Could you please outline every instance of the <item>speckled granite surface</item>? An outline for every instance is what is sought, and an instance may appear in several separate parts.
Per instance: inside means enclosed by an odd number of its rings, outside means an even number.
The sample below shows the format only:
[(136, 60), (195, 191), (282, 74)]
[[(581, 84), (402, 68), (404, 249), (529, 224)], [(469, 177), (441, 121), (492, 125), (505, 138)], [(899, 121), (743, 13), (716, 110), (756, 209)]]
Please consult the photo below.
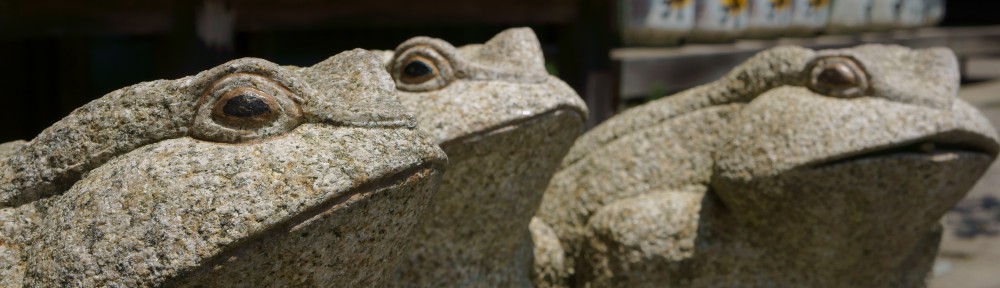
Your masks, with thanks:
[(415, 112), (420, 128), (436, 138), (449, 157), (449, 165), (437, 195), (414, 237), (415, 244), (396, 273), (395, 287), (528, 287), (539, 274), (533, 271), (534, 251), (529, 223), (539, 204), (543, 190), (562, 157), (582, 131), (586, 108), (574, 91), (563, 82), (547, 74), (538, 41), (530, 28), (508, 29), (484, 44), (475, 44), (456, 48), (442, 40), (418, 36), (403, 43), (393, 52), (382, 52), (399, 89), (401, 101)]
[(998, 149), (996, 130), (976, 109), (955, 97), (958, 86), (958, 66), (953, 54), (944, 49), (915, 50), (894, 46), (866, 45), (849, 49), (816, 51), (793, 47), (778, 47), (760, 53), (717, 81), (626, 111), (585, 134), (576, 142), (548, 187), (538, 217), (557, 234), (566, 253), (565, 266), (575, 274), (567, 278), (570, 285), (601, 287), (687, 286), (696, 287), (765, 286), (850, 287), (923, 286), (940, 238), (939, 219), (973, 184), (994, 159)]
[[(994, 163), (980, 180), (964, 198), (943, 218), (944, 230), (940, 248), (935, 263), (933, 276), (929, 281), (928, 286), (933, 288), (966, 287), (984, 288), (1000, 286), (1000, 274), (996, 273), (1000, 268), (1000, 161)], [(965, 85), (960, 89), (959, 96), (982, 111), (995, 127), (1000, 127), (1000, 91), (1000, 81), (994, 80), (987, 82), (983, 82)], [(984, 60), (988, 65), (1000, 67)]]
[(281, 67), (263, 60), (248, 58), (236, 60), (190, 77), (141, 83), (117, 90), (78, 109), (27, 143), (1, 145), (0, 170), (0, 285), (18, 287), (124, 287), (179, 286), (246, 287), (275, 286), (355, 287), (383, 285), (408, 245), (411, 231), (429, 203), (447, 160), (432, 138), (415, 129), (414, 117), (397, 100), (391, 78), (384, 70), (381, 58), (361, 49), (339, 54), (311, 67)]

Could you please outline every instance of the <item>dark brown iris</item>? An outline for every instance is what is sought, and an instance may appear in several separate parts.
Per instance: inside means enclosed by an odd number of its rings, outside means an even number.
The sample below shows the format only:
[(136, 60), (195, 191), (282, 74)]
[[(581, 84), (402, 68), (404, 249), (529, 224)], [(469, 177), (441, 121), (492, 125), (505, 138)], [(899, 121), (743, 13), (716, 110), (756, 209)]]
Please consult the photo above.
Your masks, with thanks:
[(810, 72), (809, 88), (816, 92), (832, 96), (843, 97), (856, 97), (861, 96), (868, 92), (868, 80), (864, 69), (851, 58), (839, 56), (832, 56), (830, 57), (822, 58), (815, 61)]
[(438, 71), (433, 61), (421, 56), (410, 56), (405, 63), (400, 74), (400, 80), (405, 83), (410, 84), (419, 84), (435, 78), (438, 73)]
[(226, 102), (223, 106), (223, 113), (230, 116), (245, 118), (254, 117), (270, 113), (271, 107), (262, 99), (254, 95), (247, 94), (245, 95), (239, 95), (228, 100)]
[(237, 128), (259, 128), (271, 122), (277, 118), (279, 114), (276, 110), (280, 109), (272, 96), (255, 88), (241, 87), (229, 91), (222, 95), (216, 102), (212, 110), (212, 116), (215, 121), (226, 126)]
[(817, 81), (822, 84), (833, 87), (848, 87), (857, 85), (857, 77), (851, 69), (851, 68), (843, 63), (832, 63), (823, 68), (823, 69), (817, 77)]

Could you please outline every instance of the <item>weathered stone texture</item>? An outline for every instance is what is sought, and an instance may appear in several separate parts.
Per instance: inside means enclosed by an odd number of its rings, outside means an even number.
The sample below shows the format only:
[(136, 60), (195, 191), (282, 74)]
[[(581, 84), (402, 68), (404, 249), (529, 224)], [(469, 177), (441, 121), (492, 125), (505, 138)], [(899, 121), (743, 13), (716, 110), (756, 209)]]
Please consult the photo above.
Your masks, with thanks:
[[(529, 224), (538, 207), (544, 189), (561, 159), (583, 128), (586, 109), (580, 98), (563, 82), (547, 74), (538, 41), (530, 28), (506, 30), (484, 44), (475, 44), (456, 48), (438, 39), (418, 37), (405, 42), (393, 53), (384, 53), (388, 68), (396, 80), (402, 102), (415, 112), (420, 128), (436, 138), (449, 157), (449, 165), (438, 192), (414, 237), (415, 244), (402, 263), (393, 285), (399, 287), (526, 287), (532, 285), (534, 252)], [(412, 77), (427, 69), (406, 70), (416, 62), (432, 66), (433, 77)]]
[(0, 285), (36, 287), (135, 287), (168, 286), (254, 287), (269, 286), (357, 287), (384, 285), (410, 242), (410, 235), (433, 195), (447, 160), (434, 139), (415, 129), (414, 117), (397, 100), (391, 77), (384, 71), (381, 58), (361, 49), (339, 54), (311, 67), (282, 67), (260, 59), (238, 59), (191, 77), (142, 83), (118, 90), (82, 107), (0, 160), (0, 229)]
[(848, 49), (815, 51), (794, 47), (779, 47), (762, 52), (717, 81), (626, 111), (588, 132), (575, 143), (547, 190), (537, 217), (554, 230), (566, 252), (567, 284), (580, 287), (650, 287), (673, 286), (707, 287), (762, 286), (843, 287), (921, 287), (931, 265), (940, 234), (939, 219), (968, 190), (998, 154), (996, 131), (979, 112), (955, 96), (958, 88), (958, 66), (954, 56), (945, 49), (912, 50), (898, 46), (866, 45)]

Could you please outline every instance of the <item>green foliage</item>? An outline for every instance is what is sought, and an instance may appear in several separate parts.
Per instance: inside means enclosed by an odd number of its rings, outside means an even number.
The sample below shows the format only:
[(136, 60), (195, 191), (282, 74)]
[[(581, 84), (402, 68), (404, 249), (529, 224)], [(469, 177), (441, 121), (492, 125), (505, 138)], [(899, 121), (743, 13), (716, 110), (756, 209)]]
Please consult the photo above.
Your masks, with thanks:
[(546, 62), (545, 65), (545, 67), (547, 71), (550, 75), (558, 77), (558, 68), (555, 64), (555, 63), (550, 62)]
[(654, 83), (650, 89), (650, 92), (648, 97), (647, 97), (650, 101), (662, 98), (666, 96), (667, 96), (667, 91), (668, 91), (665, 85), (658, 83)]

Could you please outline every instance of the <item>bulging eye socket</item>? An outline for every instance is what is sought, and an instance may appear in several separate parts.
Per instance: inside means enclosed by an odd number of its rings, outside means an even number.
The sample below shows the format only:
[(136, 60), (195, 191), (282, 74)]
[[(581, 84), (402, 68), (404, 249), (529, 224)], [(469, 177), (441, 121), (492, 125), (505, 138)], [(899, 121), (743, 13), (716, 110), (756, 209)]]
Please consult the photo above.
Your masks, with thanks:
[(434, 49), (428, 46), (422, 45), (412, 47), (401, 53), (393, 60), (391, 73), (395, 81), (398, 89), (406, 91), (417, 92), (434, 90), (442, 88), (448, 85), (453, 79), (454, 75), (454, 71), (449, 61)]
[(231, 143), (249, 141), (282, 134), (298, 126), (303, 120), (303, 115), (294, 95), (279, 83), (260, 75), (239, 73), (225, 76), (214, 82), (205, 92), (197, 105), (191, 129), (194, 137), (204, 140)]
[(854, 59), (841, 56), (832, 56), (821, 58), (814, 61), (810, 69), (808, 86), (813, 91), (830, 96), (850, 98), (863, 96), (869, 93), (870, 86), (867, 73)]

